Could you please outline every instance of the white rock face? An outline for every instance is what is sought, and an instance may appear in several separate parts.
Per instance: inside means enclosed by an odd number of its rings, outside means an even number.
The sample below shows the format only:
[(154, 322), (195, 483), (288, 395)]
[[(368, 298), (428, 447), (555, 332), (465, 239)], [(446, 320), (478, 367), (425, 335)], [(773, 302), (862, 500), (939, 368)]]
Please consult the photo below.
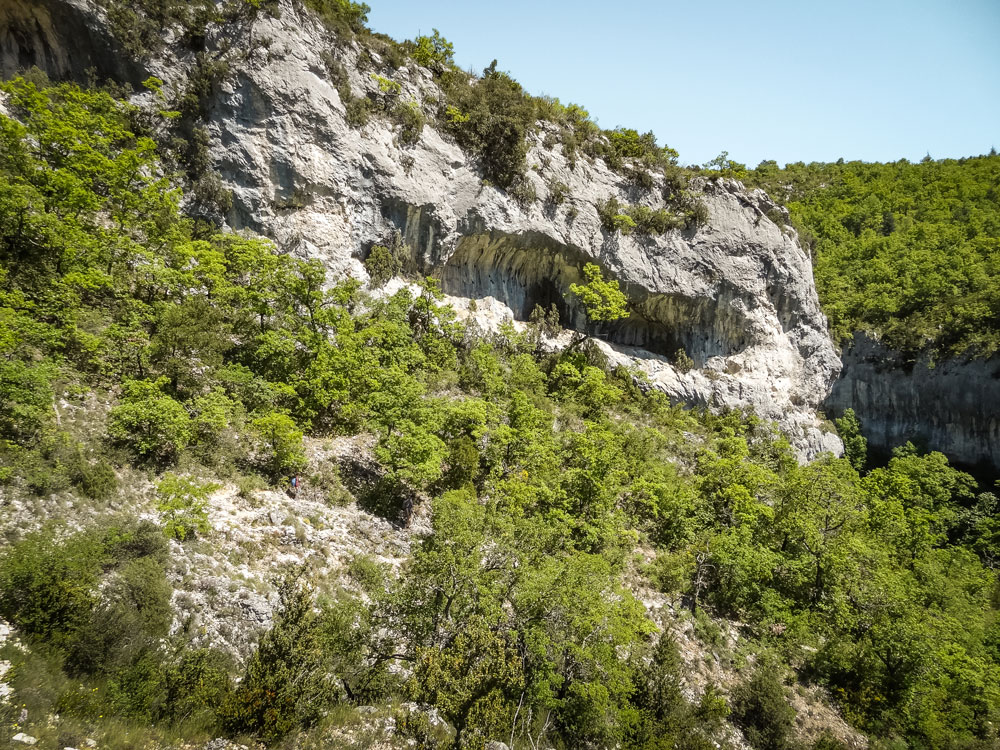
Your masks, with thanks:
[[(680, 402), (751, 409), (780, 423), (803, 458), (841, 447), (838, 438), (822, 430), (816, 412), (841, 368), (813, 287), (811, 263), (792, 232), (773, 223), (782, 211), (761, 191), (748, 191), (736, 181), (696, 182), (689, 187), (707, 206), (710, 221), (696, 230), (676, 230), (657, 237), (628, 236), (603, 230), (596, 208), (610, 197), (655, 208), (664, 207), (662, 184), (648, 191), (582, 154), (572, 169), (554, 132), (541, 127), (530, 142), (528, 178), (539, 198), (523, 206), (503, 191), (484, 184), (474, 162), (429, 120), (415, 145), (401, 146), (395, 125), (377, 114), (361, 129), (352, 128), (326, 62), (333, 53), (347, 73), (354, 97), (378, 92), (377, 73), (400, 84), (399, 102), (416, 102), (431, 119), (442, 96), (429, 70), (414, 65), (394, 71), (356, 45), (339, 42), (307, 13), (283, 0), (278, 19), (262, 14), (251, 27), (224, 32), (232, 46), (230, 75), (205, 103), (214, 164), (234, 199), (228, 225), (268, 235), (281, 249), (324, 262), (334, 276), (366, 277), (361, 261), (373, 244), (386, 242), (398, 231), (410, 250), (411, 271), (437, 276), (450, 296), (478, 299), (492, 297), (524, 321), (536, 305), (558, 305), (564, 327), (585, 330), (586, 316), (564, 296), (589, 261), (620, 281), (633, 310), (628, 319), (593, 332), (614, 348), (615, 360), (645, 369), (654, 383)], [(173, 90), (182, 91), (195, 55), (176, 44), (147, 67)], [(695, 362), (695, 370), (680, 373), (670, 363), (680, 348)], [(557, 181), (570, 189), (563, 202), (548, 200)], [(209, 49), (218, 49), (220, 40), (209, 35)]]
[[(4, 680), (11, 668), (11, 663), (6, 660), (0, 660), (0, 705), (8, 701), (13, 692), (13, 688), (7, 683)], [(4, 621), (0, 619), (0, 647), (4, 646), (11, 637), (11, 630), (9, 625)]]
[[(813, 284), (810, 261), (792, 234), (769, 219), (778, 209), (761, 190), (749, 192), (734, 180), (698, 185), (710, 216), (707, 226), (648, 238), (603, 231), (596, 206), (610, 197), (660, 208), (661, 191), (642, 191), (603, 164), (581, 157), (573, 170), (558, 145), (546, 149), (543, 129), (535, 135), (527, 160), (538, 200), (524, 208), (503, 191), (484, 185), (472, 162), (457, 145), (428, 124), (413, 147), (401, 147), (391, 122), (377, 116), (361, 129), (352, 129), (320, 53), (336, 50), (336, 41), (308, 16), (283, 3), (280, 19), (260, 18), (253, 31), (254, 38), (270, 40), (268, 49), (258, 48), (214, 96), (209, 115), (215, 162), (235, 201), (228, 223), (270, 236), (283, 248), (323, 261), (333, 273), (365, 277), (360, 260), (374, 243), (387, 243), (395, 230), (401, 232), (416, 270), (437, 276), (449, 295), (478, 299), (491, 297), (509, 307), (516, 319), (525, 320), (535, 305), (558, 304), (565, 326), (583, 330), (586, 318), (564, 298), (586, 262), (595, 262), (622, 283), (634, 310), (629, 320), (597, 332), (613, 346), (617, 361), (645, 369), (654, 383), (679, 401), (751, 409), (780, 423), (803, 457), (841, 448), (836, 437), (821, 430), (815, 411), (839, 373), (840, 362), (829, 340)], [(400, 100), (424, 103), (441, 98), (428, 70), (413, 66), (396, 71), (376, 70), (401, 84)], [(376, 88), (370, 72), (359, 72), (357, 47), (338, 50), (356, 97)], [(695, 361), (696, 369), (683, 374), (670, 365), (671, 358), (681, 347)], [(568, 198), (557, 206), (546, 200), (555, 181), (569, 186)]]

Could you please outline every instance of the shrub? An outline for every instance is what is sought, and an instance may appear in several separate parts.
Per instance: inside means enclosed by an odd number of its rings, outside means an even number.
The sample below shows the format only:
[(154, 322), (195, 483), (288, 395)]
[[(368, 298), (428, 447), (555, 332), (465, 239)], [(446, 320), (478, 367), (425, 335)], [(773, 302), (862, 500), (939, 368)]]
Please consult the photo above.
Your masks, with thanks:
[(227, 658), (219, 652), (206, 649), (183, 650), (179, 656), (163, 666), (163, 699), (158, 718), (175, 722), (183, 720), (187, 726), (210, 727), (217, 721), (217, 712), (231, 697), (232, 685), (229, 675)]
[(414, 102), (396, 104), (391, 113), (394, 120), (400, 127), (399, 142), (403, 145), (413, 145), (418, 141), (425, 123), (425, 119), (418, 104)]
[(530, 207), (537, 199), (537, 192), (533, 182), (524, 175), (515, 179), (513, 183), (508, 189), (509, 194), (513, 197), (518, 204), (524, 208)]
[(375, 592), (380, 589), (384, 589), (386, 582), (386, 573), (384, 567), (367, 555), (356, 555), (351, 561), (348, 567), (348, 572), (352, 579), (366, 592)]
[(624, 175), (638, 186), (646, 190), (651, 190), (655, 185), (655, 181), (653, 176), (645, 166), (633, 167), (629, 166), (623, 170)]
[(129, 381), (125, 386), (125, 397), (121, 403), (112, 409), (110, 415), (109, 434), (114, 440), (130, 449), (137, 458), (162, 463), (174, 462), (194, 436), (190, 416), (182, 404), (160, 390), (168, 383), (164, 377), (155, 382), (145, 381)]
[(444, 478), (447, 485), (452, 488), (457, 489), (472, 483), (477, 479), (480, 471), (480, 453), (474, 441), (466, 435), (460, 435), (450, 446), (448, 461), (448, 469)]
[(636, 223), (631, 217), (626, 214), (615, 214), (607, 227), (610, 231), (619, 231), (625, 235), (631, 235), (636, 229)]
[(256, 491), (264, 489), (268, 486), (266, 482), (261, 476), (255, 474), (239, 476), (236, 481), (238, 492), (238, 496), (244, 499), (251, 499)]
[(325, 654), (319, 646), (318, 620), (313, 611), (312, 593), (293, 580), (285, 580), (280, 590), (281, 604), (273, 625), (261, 638), (257, 650), (249, 660), (238, 687), (222, 708), (223, 725), (230, 734), (252, 734), (269, 743), (279, 740), (298, 726), (307, 726), (321, 716), (324, 710), (339, 699), (338, 689), (327, 679), (322, 667)]
[(165, 564), (169, 549), (162, 530), (158, 525), (148, 520), (130, 521), (121, 526), (112, 526), (106, 533), (103, 541), (107, 555), (112, 562), (119, 565), (146, 556)]
[(688, 372), (695, 367), (695, 361), (689, 356), (684, 348), (679, 348), (674, 355), (673, 362), (674, 368), (683, 373)]
[(193, 439), (204, 452), (210, 455), (218, 451), (223, 444), (226, 433), (232, 426), (238, 411), (237, 404), (227, 396), (222, 388), (216, 388), (195, 398), (192, 403), (192, 425)]
[[(152, 557), (141, 557), (122, 564), (107, 580), (101, 588), (101, 598), (93, 610), (85, 627), (81, 628), (69, 651), (66, 666), (73, 673), (118, 675), (123, 684), (136, 686), (135, 680), (145, 680), (151, 666), (148, 657), (155, 649), (157, 641), (167, 635), (172, 618), (170, 603), (172, 588), (166, 578), (162, 562)], [(148, 715), (148, 708), (135, 711)]]
[(790, 747), (789, 736), (794, 723), (795, 711), (788, 703), (786, 693), (776, 667), (771, 665), (759, 666), (749, 680), (739, 685), (733, 692), (733, 718), (742, 729), (751, 746), (758, 750), (784, 750)]
[(620, 231), (624, 234), (630, 234), (634, 232), (646, 235), (658, 235), (679, 227), (683, 225), (684, 219), (665, 209), (655, 209), (642, 205), (621, 204), (616, 198), (611, 197), (604, 203), (598, 205), (598, 214), (605, 229), (611, 232)]
[(449, 75), (446, 82), (448, 101), (446, 123), (464, 149), (478, 157), (485, 178), (505, 190), (514, 184), (515, 179), (525, 173), (527, 148), (526, 135), (534, 123), (534, 111), (530, 100), (516, 81), (507, 74), (496, 70), (496, 60), (484, 72), (482, 78), (472, 86), (461, 72)]
[(0, 615), (28, 636), (57, 650), (65, 650), (89, 621), (91, 611), (97, 600), (96, 588), (104, 555), (99, 541), (92, 535), (75, 535), (61, 545), (55, 541), (55, 528), (29, 534), (5, 552), (0, 561)]
[(638, 232), (648, 235), (658, 235), (683, 225), (683, 220), (665, 209), (654, 209), (641, 205), (635, 205), (628, 208), (627, 213), (634, 221)]
[(102, 458), (93, 463), (88, 463), (83, 467), (78, 477), (73, 480), (88, 497), (97, 500), (105, 500), (112, 496), (118, 487), (117, 476), (113, 468), (105, 459)]
[(708, 223), (710, 216), (707, 206), (701, 201), (697, 201), (686, 211), (686, 228), (690, 229), (702, 226)]
[(378, 85), (380, 92), (388, 98), (397, 96), (401, 91), (401, 85), (397, 82), (377, 74), (373, 73), (369, 75)]
[[(144, 654), (112, 673), (106, 682), (106, 696), (109, 710), (118, 716), (145, 722), (151, 722), (155, 706), (162, 700), (163, 688), (163, 675), (158, 659), (151, 653)], [(127, 638), (126, 633), (121, 635)]]
[(301, 471), (307, 465), (303, 445), (303, 433), (297, 427), (293, 419), (286, 414), (279, 412), (272, 412), (252, 421), (252, 426), (257, 437), (256, 460), (259, 466), (272, 480)]
[(341, 479), (340, 473), (336, 464), (325, 463), (320, 465), (316, 472), (308, 476), (308, 483), (322, 493), (326, 502), (331, 505), (342, 506), (349, 504), (353, 498)]
[(548, 201), (554, 206), (558, 206), (562, 204), (570, 194), (570, 187), (561, 181), (551, 181), (548, 186), (549, 192)]
[(345, 97), (341, 96), (344, 100), (346, 110), (345, 115), (346, 122), (352, 127), (358, 128), (362, 127), (368, 123), (371, 117), (372, 105), (371, 101), (364, 97), (355, 97), (349, 94)]
[(370, 283), (373, 288), (379, 288), (385, 285), (391, 278), (399, 273), (402, 265), (389, 248), (381, 245), (374, 245), (365, 261), (365, 266), (370, 278)]
[(209, 495), (220, 486), (209, 483), (199, 483), (193, 480), (168, 473), (157, 485), (156, 493), (158, 502), (157, 507), (164, 522), (164, 530), (168, 537), (183, 541), (208, 532), (210, 528), (208, 521), (206, 506)]

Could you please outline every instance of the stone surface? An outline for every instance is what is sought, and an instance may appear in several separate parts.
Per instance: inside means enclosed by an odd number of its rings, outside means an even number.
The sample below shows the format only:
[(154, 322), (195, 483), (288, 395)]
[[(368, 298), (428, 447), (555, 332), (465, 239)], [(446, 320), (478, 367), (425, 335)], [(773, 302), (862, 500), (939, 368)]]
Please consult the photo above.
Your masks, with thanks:
[(103, 12), (88, 0), (1, 0), (0, 5), (0, 73), (5, 79), (36, 65), (54, 78), (68, 78), (83, 82), (87, 80), (89, 70), (93, 70), (103, 78), (111, 78), (137, 85), (145, 78), (143, 66), (130, 61), (108, 29)]
[[(0, 705), (8, 701), (13, 692), (13, 688), (4, 679), (10, 671), (12, 664), (7, 660), (0, 660)], [(11, 630), (9, 625), (4, 621), (0, 619), (0, 647), (4, 646), (11, 637)]]
[(908, 362), (899, 354), (863, 334), (858, 334), (843, 355), (844, 371), (826, 402), (831, 415), (840, 416), (846, 408), (853, 408), (862, 423), (862, 430), (874, 450), (885, 453), (909, 440), (922, 448), (942, 451), (954, 462), (995, 473), (1000, 470), (1000, 357), (985, 359), (950, 359), (934, 363), (927, 355)]

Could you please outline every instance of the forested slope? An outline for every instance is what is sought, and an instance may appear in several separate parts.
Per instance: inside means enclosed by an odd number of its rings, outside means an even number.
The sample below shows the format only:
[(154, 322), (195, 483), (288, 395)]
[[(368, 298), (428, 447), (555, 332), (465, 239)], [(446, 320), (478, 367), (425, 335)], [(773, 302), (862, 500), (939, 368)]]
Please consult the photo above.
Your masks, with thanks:
[[(369, 248), (366, 282), (332, 277), (321, 263), (288, 255), (258, 236), (219, 230), (232, 199), (211, 167), (207, 111), (213, 89), (253, 56), (224, 32), (225, 55), (206, 52), (206, 29), (234, 29), (281, 4), (105, 0), (108, 29), (137, 62), (163, 52), (169, 27), (195, 60), (187, 88), (173, 92), (153, 78), (139, 107), (105, 90), (50, 83), (38, 72), (4, 83), (0, 126), (0, 610), (0, 688), (0, 741), (27, 732), (42, 747), (226, 747), (227, 741), (278, 747), (665, 748), (842, 748), (991, 749), (1000, 739), (1000, 644), (997, 497), (941, 456), (903, 444), (884, 466), (871, 467), (853, 415), (837, 422), (848, 453), (801, 465), (775, 425), (743, 412), (678, 407), (630, 367), (614, 367), (583, 334), (559, 332), (559, 312), (538, 310), (527, 323), (480, 328), (471, 304), (458, 315), (398, 244)], [(996, 248), (995, 157), (983, 157), (968, 180), (947, 164), (760, 167), (753, 178), (790, 202), (798, 226), (813, 226), (820, 275), (835, 284), (834, 259), (854, 283), (824, 292), (838, 332), (867, 327), (903, 347), (992, 352)], [(420, 137), (428, 113), (399, 99), (400, 86), (380, 73), (419, 62), (443, 89), (434, 124), (475, 160), (484, 191), (498, 187), (521, 206), (539, 203), (527, 142), (542, 124), (567, 161), (600, 160), (645, 201), (601, 203), (596, 218), (615, 241), (696, 231), (709, 217), (691, 180), (716, 177), (677, 166), (677, 153), (632, 130), (601, 131), (580, 108), (529, 95), (493, 65), (477, 78), (457, 70), (439, 33), (400, 44), (366, 29), (364, 7), (342, 0), (310, 0), (309, 6), (366, 68), (361, 92), (333, 54), (324, 63), (353, 129), (383, 119), (404, 147)], [(620, 284), (585, 264), (566, 294), (593, 324), (613, 322), (628, 312)], [(567, 184), (544, 184), (546, 212), (576, 209)], [(312, 198), (291, 191), (276, 212), (294, 212)], [(939, 254), (957, 246), (971, 271), (959, 272)], [(893, 286), (910, 256), (925, 272)], [(897, 168), (921, 201), (910, 202), (889, 168)], [(353, 545), (347, 560), (327, 553), (347, 535)], [(955, 235), (965, 210), (975, 231)], [(966, 301), (950, 318), (948, 294)]]
[(741, 174), (787, 205), (804, 242), (813, 250), (817, 287), (835, 339), (843, 344), (856, 330), (874, 333), (892, 348), (912, 354), (929, 349), (943, 355), (967, 353), (986, 357), (1000, 350), (1000, 157), (993, 152), (982, 157), (886, 163), (845, 162), (777, 165), (769, 161)]
[[(321, 266), (278, 253), (264, 240), (212, 232), (184, 217), (155, 139), (155, 117), (99, 92), (18, 79), (3, 85), (7, 115), (0, 118), (0, 320), (0, 445), (5, 509), (34, 509), (31, 523), (4, 524), (0, 565), (0, 611), (28, 651), (8, 642), (0, 656), (13, 663), (0, 737), (24, 730), (52, 748), (98, 736), (102, 748), (176, 744), (221, 736), (302, 747), (320, 745), (373, 710), (395, 718), (392, 742), (479, 747), (496, 740), (518, 747), (708, 748), (727, 740), (728, 719), (755, 748), (840, 747), (844, 738), (804, 734), (795, 721), (791, 691), (825, 687), (850, 722), (883, 748), (983, 748), (995, 746), (1000, 694), (1000, 629), (996, 609), (996, 498), (937, 455), (902, 447), (889, 464), (863, 475), (864, 445), (850, 419), (841, 425), (850, 453), (801, 466), (776, 430), (751, 416), (676, 408), (625, 368), (611, 372), (598, 351), (582, 342), (549, 354), (546, 320), (488, 335), (457, 320), (427, 279), (388, 295), (353, 280), (330, 285)], [(254, 575), (282, 575), (280, 608), (253, 656), (234, 664), (232, 654), (192, 645), (197, 634), (172, 625), (176, 614), (170, 561), (193, 545), (226, 545), (206, 521), (216, 484), (283, 488), (296, 472), (329, 503), (353, 502), (394, 522), (429, 505), (431, 534), (414, 538), (412, 555), (398, 571), (359, 557), (347, 585), (321, 568), (293, 564)], [(657, 589), (677, 604), (677, 630), (691, 617), (706, 642), (720, 637), (714, 616), (738, 622), (740, 646), (724, 654), (737, 678), (690, 693), (671, 627), (659, 629), (635, 595), (636, 586)], [(305, 455), (305, 440), (370, 433), (372, 471), (361, 482)], [(594, 316), (618, 314), (621, 292), (597, 273), (573, 292)], [(81, 425), (62, 420), (67, 403), (97, 394)], [(437, 709), (445, 724), (397, 707), (406, 698)], [(116, 512), (127, 502), (145, 508), (142, 521)]]

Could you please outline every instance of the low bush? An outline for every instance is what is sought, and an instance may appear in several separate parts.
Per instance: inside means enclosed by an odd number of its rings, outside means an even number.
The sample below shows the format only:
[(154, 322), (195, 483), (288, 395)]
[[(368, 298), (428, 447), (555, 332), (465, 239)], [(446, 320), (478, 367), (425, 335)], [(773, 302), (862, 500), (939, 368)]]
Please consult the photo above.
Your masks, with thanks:
[(788, 703), (785, 689), (776, 666), (766, 664), (757, 668), (749, 679), (737, 686), (733, 693), (733, 718), (742, 729), (750, 745), (757, 750), (785, 750), (792, 747), (789, 736), (794, 725), (795, 712)]
[(398, 103), (391, 111), (392, 118), (400, 128), (399, 141), (401, 145), (414, 145), (418, 141), (425, 123), (425, 118), (417, 102)]
[(369, 275), (371, 286), (376, 289), (384, 286), (390, 279), (401, 271), (402, 265), (400, 261), (390, 249), (382, 245), (374, 245), (369, 252), (368, 256), (365, 260), (365, 268)]
[(96, 590), (105, 557), (104, 547), (95, 534), (74, 535), (64, 542), (57, 541), (56, 526), (25, 535), (21, 540), (5, 551), (0, 559), (0, 616), (15, 626), (26, 636), (49, 648), (63, 652), (68, 651), (88, 622), (98, 598)]

